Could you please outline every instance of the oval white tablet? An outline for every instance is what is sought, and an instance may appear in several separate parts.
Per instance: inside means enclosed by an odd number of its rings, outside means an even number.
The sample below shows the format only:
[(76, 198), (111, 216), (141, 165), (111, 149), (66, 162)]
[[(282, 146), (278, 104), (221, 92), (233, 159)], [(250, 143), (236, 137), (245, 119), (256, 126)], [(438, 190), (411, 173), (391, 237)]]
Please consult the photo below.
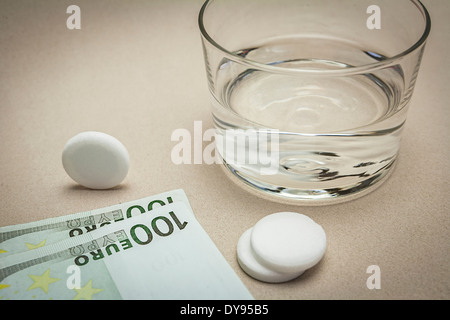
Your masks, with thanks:
[(296, 273), (282, 273), (271, 270), (260, 264), (255, 258), (254, 253), (251, 247), (250, 242), (252, 227), (242, 234), (238, 242), (237, 249), (237, 259), (240, 266), (247, 274), (256, 279), (264, 282), (275, 283), (287, 282), (300, 276), (304, 272)]
[(107, 134), (93, 131), (89, 131), (78, 134), (70, 139), (66, 144), (63, 150), (62, 157), (62, 163), (65, 170), (72, 179), (81, 185), (93, 189), (108, 189), (116, 186), (121, 183), (128, 173), (129, 167), (129, 155), (127, 150), (121, 142), (115, 138)]
[(264, 217), (256, 223), (251, 234), (251, 245), (258, 262), (268, 268), (278, 272), (291, 273), (302, 272), (318, 263), (324, 255), (326, 248), (326, 235), (322, 227), (307, 216), (298, 213), (288, 212), (280, 212)]

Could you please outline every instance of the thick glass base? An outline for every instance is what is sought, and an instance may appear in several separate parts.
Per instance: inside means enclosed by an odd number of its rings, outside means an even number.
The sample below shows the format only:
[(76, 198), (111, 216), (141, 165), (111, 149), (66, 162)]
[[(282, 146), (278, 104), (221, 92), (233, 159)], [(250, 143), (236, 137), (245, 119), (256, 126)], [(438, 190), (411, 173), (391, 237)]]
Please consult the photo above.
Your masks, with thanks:
[(352, 184), (344, 185), (337, 187), (328, 188), (321, 186), (319, 182), (316, 188), (306, 188), (291, 186), (275, 185), (265, 182), (262, 176), (258, 178), (248, 176), (245, 173), (223, 161), (222, 169), (225, 173), (234, 183), (243, 188), (252, 194), (266, 200), (278, 202), (291, 205), (308, 206), (322, 206), (335, 204), (354, 200), (364, 196), (372, 192), (382, 185), (390, 176), (395, 168), (396, 162), (394, 158), (392, 161), (381, 170), (365, 179)]

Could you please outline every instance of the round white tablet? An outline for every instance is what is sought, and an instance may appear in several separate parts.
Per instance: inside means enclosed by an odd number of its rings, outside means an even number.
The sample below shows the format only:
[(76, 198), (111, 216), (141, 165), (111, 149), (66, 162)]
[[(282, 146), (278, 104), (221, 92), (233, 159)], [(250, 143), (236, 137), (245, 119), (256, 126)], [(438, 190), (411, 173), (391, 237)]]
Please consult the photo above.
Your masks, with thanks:
[(237, 259), (240, 266), (247, 274), (256, 279), (264, 282), (275, 283), (279, 283), (289, 281), (296, 278), (304, 272), (296, 273), (282, 273), (271, 270), (260, 264), (255, 258), (254, 253), (251, 247), (250, 242), (252, 227), (242, 234), (238, 242), (237, 249)]
[(268, 268), (277, 272), (290, 273), (302, 272), (318, 263), (324, 255), (326, 248), (326, 235), (322, 227), (307, 216), (298, 213), (288, 212), (280, 212), (264, 217), (256, 223), (251, 234), (251, 245), (258, 262)]
[(128, 173), (129, 167), (129, 155), (127, 150), (121, 142), (115, 138), (104, 133), (92, 131), (80, 133), (70, 139), (65, 146), (62, 155), (62, 163), (65, 170), (72, 179), (81, 185), (93, 189), (108, 189), (116, 186), (121, 183)]

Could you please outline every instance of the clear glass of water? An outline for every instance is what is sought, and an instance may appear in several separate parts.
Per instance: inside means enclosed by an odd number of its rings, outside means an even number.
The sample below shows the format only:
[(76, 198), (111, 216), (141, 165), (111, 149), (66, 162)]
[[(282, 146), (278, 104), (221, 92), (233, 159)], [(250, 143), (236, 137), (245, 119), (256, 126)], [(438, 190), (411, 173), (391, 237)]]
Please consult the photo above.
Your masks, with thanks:
[(326, 204), (353, 199), (371, 191), (388, 177), (396, 162), (403, 128), (425, 46), (431, 27), (430, 15), (419, 0), (277, 0), (208, 0), (198, 14), (216, 134), (216, 151), (228, 174), (258, 193), (272, 198), (305, 205)]

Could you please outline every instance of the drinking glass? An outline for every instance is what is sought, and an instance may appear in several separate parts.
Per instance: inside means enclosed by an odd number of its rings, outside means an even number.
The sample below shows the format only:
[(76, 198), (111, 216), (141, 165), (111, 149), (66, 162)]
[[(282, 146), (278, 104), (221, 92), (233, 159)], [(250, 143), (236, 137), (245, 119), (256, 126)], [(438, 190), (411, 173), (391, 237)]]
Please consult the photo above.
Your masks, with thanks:
[(277, 0), (207, 0), (201, 9), (199, 20), (215, 130), (216, 151), (228, 174), (260, 194), (273, 198), (306, 205), (327, 204), (356, 198), (373, 190), (389, 176), (396, 162), (403, 128), (425, 46), (431, 27), (431, 19), (424, 5), (418, 0)]

